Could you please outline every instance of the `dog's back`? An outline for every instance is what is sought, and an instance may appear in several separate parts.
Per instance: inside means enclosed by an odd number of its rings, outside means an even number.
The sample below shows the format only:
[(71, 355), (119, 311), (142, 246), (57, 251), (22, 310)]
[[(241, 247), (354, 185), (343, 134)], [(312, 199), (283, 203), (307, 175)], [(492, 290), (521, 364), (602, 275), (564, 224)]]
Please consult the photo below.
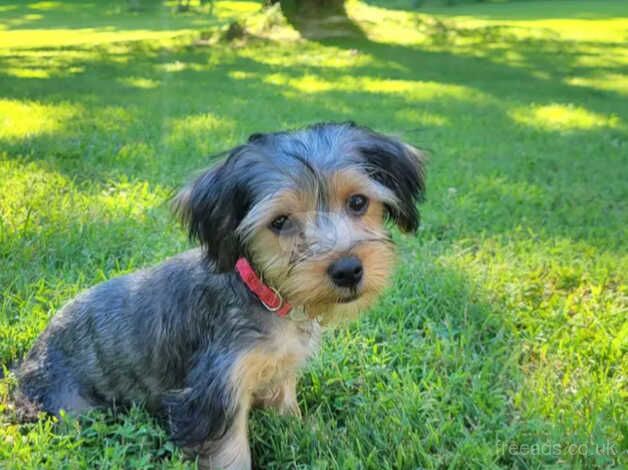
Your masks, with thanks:
[(219, 302), (219, 296), (209, 295), (223, 288), (215, 284), (221, 276), (213, 275), (200, 250), (192, 250), (167, 261), (154, 268), (137, 272), (102, 283), (84, 292), (61, 309), (38, 340), (19, 369), (18, 376), (21, 392), (30, 399), (40, 403), (45, 411), (55, 414), (61, 409), (78, 412), (95, 406), (116, 403), (122, 405), (137, 401), (146, 403), (150, 408), (157, 408), (163, 392), (183, 386), (186, 352), (198, 346), (200, 339), (199, 316), (208, 315), (211, 301)]

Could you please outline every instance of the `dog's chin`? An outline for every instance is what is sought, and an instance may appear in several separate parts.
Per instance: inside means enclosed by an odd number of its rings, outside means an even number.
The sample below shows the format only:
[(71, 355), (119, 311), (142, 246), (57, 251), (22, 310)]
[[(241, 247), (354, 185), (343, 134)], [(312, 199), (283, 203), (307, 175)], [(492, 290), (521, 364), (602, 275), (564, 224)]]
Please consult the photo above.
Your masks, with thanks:
[(358, 317), (370, 307), (376, 297), (371, 292), (365, 291), (347, 294), (337, 299), (335, 304), (330, 306), (327, 317), (330, 324), (340, 324), (352, 321)]
[(353, 302), (355, 302), (361, 298), (361, 293), (352, 293), (350, 294), (342, 297), (338, 299), (337, 303), (340, 304), (349, 304)]
[(334, 299), (336, 304), (342, 305), (356, 303), (361, 299), (368, 297), (368, 289), (365, 288), (364, 282), (360, 282), (358, 285), (352, 288), (338, 288), (334, 289), (333, 294)]

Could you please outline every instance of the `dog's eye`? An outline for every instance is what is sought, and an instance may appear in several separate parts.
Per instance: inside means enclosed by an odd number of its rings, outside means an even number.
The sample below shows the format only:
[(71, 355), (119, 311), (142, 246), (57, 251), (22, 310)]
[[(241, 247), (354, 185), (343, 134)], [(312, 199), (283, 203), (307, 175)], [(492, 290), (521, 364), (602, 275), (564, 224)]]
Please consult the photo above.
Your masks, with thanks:
[(369, 201), (367, 197), (361, 194), (357, 194), (349, 197), (346, 203), (348, 208), (350, 212), (357, 215), (361, 215), (365, 213), (368, 206)]
[(290, 232), (294, 228), (294, 224), (290, 217), (286, 215), (280, 215), (271, 221), (270, 226), (271, 230), (277, 233), (285, 233)]

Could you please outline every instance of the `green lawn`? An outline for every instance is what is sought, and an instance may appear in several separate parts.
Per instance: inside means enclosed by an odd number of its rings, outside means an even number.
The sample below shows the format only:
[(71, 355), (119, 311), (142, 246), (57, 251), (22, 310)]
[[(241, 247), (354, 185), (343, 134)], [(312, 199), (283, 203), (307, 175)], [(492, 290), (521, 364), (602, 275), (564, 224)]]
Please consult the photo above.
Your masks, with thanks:
[[(430, 151), (428, 201), (423, 208), (423, 226), (416, 237), (398, 237), (400, 260), (395, 282), (377, 306), (357, 324), (328, 333), (321, 355), (307, 368), (299, 385), (303, 422), (260, 412), (253, 414), (251, 439), (255, 461), (262, 468), (618, 468), (628, 463), (627, 378), (628, 321), (626, 308), (628, 165), (628, 5), (622, 0), (551, 1), (410, 8), (412, 0), (350, 2), (348, 12), (355, 24), (350, 36), (292, 29), (277, 12), (262, 15), (256, 2), (217, 1), (214, 8), (175, 15), (170, 4), (130, 14), (126, 1), (0, 1), (0, 363), (10, 368), (27, 350), (57, 309), (82, 289), (185, 250), (189, 243), (168, 212), (168, 198), (193, 172), (209, 164), (208, 155), (237, 144), (252, 132), (294, 127), (321, 120), (353, 120), (402, 137)], [(143, 410), (26, 425), (16, 424), (7, 399), (11, 379), (0, 381), (0, 468), (192, 468)], [(252, 34), (233, 43), (217, 41), (215, 32), (233, 18), (244, 18)]]

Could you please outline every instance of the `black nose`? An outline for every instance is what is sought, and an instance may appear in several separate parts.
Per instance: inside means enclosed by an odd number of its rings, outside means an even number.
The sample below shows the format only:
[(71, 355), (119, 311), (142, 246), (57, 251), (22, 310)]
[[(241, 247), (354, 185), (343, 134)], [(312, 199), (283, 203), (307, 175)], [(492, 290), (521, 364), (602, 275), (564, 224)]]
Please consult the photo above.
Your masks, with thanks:
[(359, 283), (363, 275), (363, 268), (360, 259), (354, 256), (349, 256), (338, 259), (329, 266), (327, 272), (336, 286), (349, 288), (354, 287)]

